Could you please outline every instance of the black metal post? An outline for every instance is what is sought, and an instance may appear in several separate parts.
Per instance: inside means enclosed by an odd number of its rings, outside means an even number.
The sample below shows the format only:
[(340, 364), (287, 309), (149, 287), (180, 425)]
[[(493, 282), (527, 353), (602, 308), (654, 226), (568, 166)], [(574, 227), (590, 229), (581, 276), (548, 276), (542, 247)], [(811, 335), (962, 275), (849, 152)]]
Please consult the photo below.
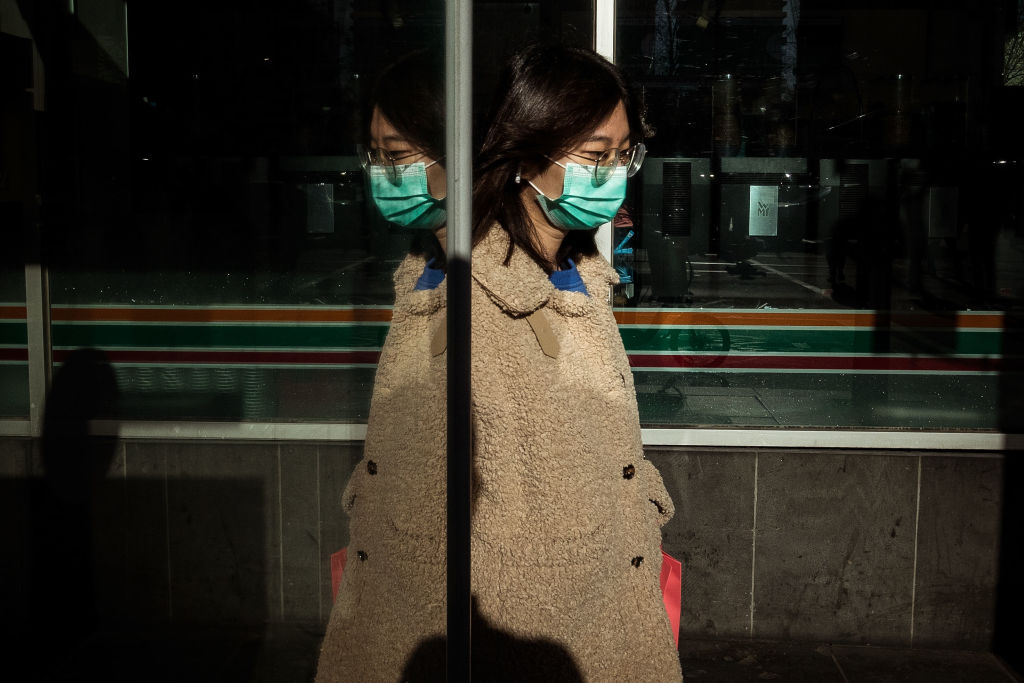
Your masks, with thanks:
[(446, 102), (447, 212), (447, 430), (447, 627), (446, 680), (450, 683), (469, 681), (471, 677), (471, 554), (470, 517), (471, 485), (471, 356), (470, 294), (471, 278), (472, 130), (471, 120), (472, 0), (448, 0), (446, 6)]

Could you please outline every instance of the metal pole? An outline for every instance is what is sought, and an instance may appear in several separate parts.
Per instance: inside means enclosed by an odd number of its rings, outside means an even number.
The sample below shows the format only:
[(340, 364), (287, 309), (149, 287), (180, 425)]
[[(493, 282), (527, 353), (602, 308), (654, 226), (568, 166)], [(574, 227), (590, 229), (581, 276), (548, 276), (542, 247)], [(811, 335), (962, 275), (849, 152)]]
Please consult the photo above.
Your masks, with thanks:
[(31, 435), (36, 438), (41, 437), (42, 433), (46, 399), (51, 380), (50, 314), (47, 269), (38, 262), (25, 264), (26, 311), (29, 373), (29, 414)]
[[(615, 36), (616, 4), (615, 0), (594, 0), (594, 50), (609, 61), (615, 64)], [(610, 263), (614, 265), (614, 234), (612, 221), (599, 226), (595, 238), (600, 253)]]
[(446, 76), (447, 240), (447, 479), (447, 627), (446, 680), (450, 683), (471, 680), (471, 545), (470, 540), (471, 452), (470, 351), (471, 337), (470, 314), (472, 197), (472, 133), (471, 122), (472, 0), (448, 0), (446, 4)]

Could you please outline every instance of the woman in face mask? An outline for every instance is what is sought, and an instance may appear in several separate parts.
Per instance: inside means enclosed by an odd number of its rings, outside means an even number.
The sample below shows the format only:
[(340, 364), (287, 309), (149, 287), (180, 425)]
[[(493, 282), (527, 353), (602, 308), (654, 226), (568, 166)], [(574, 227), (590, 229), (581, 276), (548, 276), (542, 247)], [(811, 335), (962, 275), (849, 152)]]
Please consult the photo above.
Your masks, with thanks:
[(422, 50), (409, 54), (381, 71), (371, 95), (369, 121), (365, 144), (360, 146), (359, 155), (373, 203), (382, 217), (397, 227), (409, 229), (412, 236), (412, 255), (426, 254), (426, 263), (422, 276), (416, 285), (417, 289), (434, 289), (444, 278), (444, 263), (446, 176), (443, 153), (444, 143), (443, 60), (438, 51)]
[[(475, 184), (472, 307), (473, 496), (472, 507), (473, 678), (482, 681), (679, 681), (679, 662), (659, 588), (661, 526), (674, 514), (658, 472), (643, 456), (632, 375), (607, 298), (616, 272), (596, 253), (594, 229), (614, 216), (625, 196), (625, 182), (643, 160), (641, 106), (613, 66), (590, 51), (559, 47), (529, 48), (512, 60), (479, 159)], [(424, 256), (409, 257), (398, 270), (392, 326), (379, 363), (363, 456), (341, 500), (351, 522), (348, 560), (321, 651), (317, 683), (349, 681), (443, 681), (445, 660), (446, 486), (444, 280), (435, 289), (412, 289), (425, 264)], [(433, 225), (424, 208), (422, 181), (390, 209), (387, 170), (373, 172), (383, 176), (374, 199), (385, 215)], [(421, 142), (424, 165), (411, 170), (433, 190), (429, 175), (439, 157)], [(379, 117), (408, 139), (409, 132), (378, 99)], [(370, 140), (379, 150), (390, 142), (384, 126)]]
[(380, 214), (398, 229), (408, 229), (414, 245), (394, 274), (395, 298), (390, 326), (378, 361), (362, 458), (346, 482), (337, 513), (346, 515), (349, 530), (346, 562), (321, 648), (316, 677), (318, 683), (400, 680), (408, 658), (424, 639), (444, 632), (444, 504), (446, 385), (446, 361), (443, 331), (446, 294), (444, 248), (446, 178), (442, 153), (444, 145), (443, 60), (437, 51), (418, 51), (394, 63), (382, 72), (371, 94), (365, 146), (359, 150), (372, 201)]
[(673, 516), (673, 506), (656, 468), (644, 458), (632, 374), (609, 302), (610, 286), (618, 280), (613, 268), (596, 252), (595, 228), (613, 218), (625, 199), (627, 182), (644, 160), (642, 103), (614, 66), (590, 50), (550, 46), (527, 48), (511, 60), (477, 162), (474, 201), (472, 335), (474, 446), (473, 586), (481, 621), (494, 631), (551, 645), (546, 654), (524, 661), (474, 637), (474, 647), (529, 680), (544, 680), (545, 668), (558, 671), (553, 651), (566, 654), (583, 681), (679, 681), (683, 676), (659, 586), (661, 527)]

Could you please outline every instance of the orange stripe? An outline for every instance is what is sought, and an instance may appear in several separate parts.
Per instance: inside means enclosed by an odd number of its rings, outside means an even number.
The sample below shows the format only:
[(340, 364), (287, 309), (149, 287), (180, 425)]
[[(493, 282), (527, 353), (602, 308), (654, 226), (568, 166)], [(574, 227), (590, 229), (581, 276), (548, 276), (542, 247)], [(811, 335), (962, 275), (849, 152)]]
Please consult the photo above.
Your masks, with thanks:
[(5, 319), (24, 320), (27, 316), (27, 310), (25, 306), (0, 306), (0, 319)]
[[(618, 324), (705, 326), (856, 327), (896, 326), (911, 327), (1003, 330), (1003, 315), (999, 313), (952, 313), (948, 316), (913, 312), (895, 312), (890, 316), (866, 312), (837, 313), (807, 311), (803, 312), (683, 311), (667, 311), (658, 309), (614, 311)], [(249, 309), (123, 308), (74, 308), (55, 306), (52, 310), (52, 320), (61, 322), (80, 321), (103, 322), (192, 322), (201, 323), (230, 322), (290, 322), (299, 323), (390, 322), (392, 315), (389, 308), (348, 309)], [(25, 319), (25, 306), (0, 307), (0, 318)]]
[(224, 322), (284, 322), (307, 323), (361, 322), (387, 322), (391, 320), (391, 310), (382, 308), (325, 310), (319, 309), (222, 309), (90, 308), (71, 308), (53, 307), (52, 317), (54, 321), (133, 322), (194, 322), (201, 323)]
[(807, 312), (730, 312), (640, 310), (620, 311), (614, 312), (618, 324), (707, 326), (774, 326), (795, 327), (806, 326), (829, 327), (875, 327), (880, 324), (910, 327), (997, 329), (1003, 329), (1003, 314), (970, 314), (956, 313), (946, 317), (927, 313), (895, 312), (889, 316), (863, 312), (853, 313)]

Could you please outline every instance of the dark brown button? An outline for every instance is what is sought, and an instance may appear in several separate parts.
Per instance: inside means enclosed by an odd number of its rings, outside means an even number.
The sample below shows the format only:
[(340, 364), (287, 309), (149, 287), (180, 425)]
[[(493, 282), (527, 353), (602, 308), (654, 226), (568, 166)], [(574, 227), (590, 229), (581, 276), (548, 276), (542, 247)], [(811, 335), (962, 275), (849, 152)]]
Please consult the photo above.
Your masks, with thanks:
[(623, 478), (628, 480), (633, 478), (635, 475), (635, 469), (634, 465), (630, 464), (623, 468)]
[(357, 555), (360, 561), (366, 561), (368, 557), (367, 553), (361, 550), (359, 550), (358, 552), (357, 550)]
[(663, 507), (657, 500), (653, 499), (649, 499), (649, 502), (653, 503), (656, 507), (660, 515), (661, 514), (665, 514), (665, 510)]
[(377, 475), (377, 465), (374, 461), (370, 460), (367, 463), (367, 470), (370, 475)]
[(640, 567), (642, 563), (644, 558), (641, 556), (635, 556), (631, 561), (631, 565), (634, 567), (638, 568)]

